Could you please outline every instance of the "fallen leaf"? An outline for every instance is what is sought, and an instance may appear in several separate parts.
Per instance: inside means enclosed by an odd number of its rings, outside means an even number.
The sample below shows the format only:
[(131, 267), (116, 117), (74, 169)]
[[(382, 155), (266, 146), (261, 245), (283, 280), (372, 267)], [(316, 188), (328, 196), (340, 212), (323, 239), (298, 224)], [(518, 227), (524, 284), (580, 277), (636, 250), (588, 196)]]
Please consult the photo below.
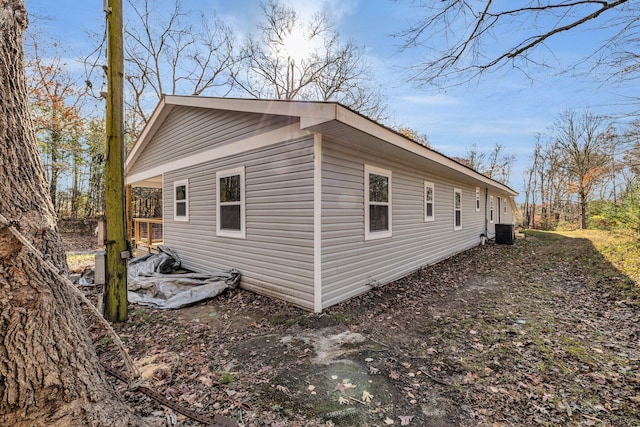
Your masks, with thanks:
[(199, 377), (199, 381), (204, 385), (207, 387), (212, 387), (213, 383), (213, 381), (211, 377), (207, 375), (205, 376), (203, 376)]
[(307, 387), (309, 391), (313, 391), (315, 390), (315, 386), (314, 385), (310, 385)]
[(467, 372), (467, 373), (463, 379), (462, 383), (465, 384), (469, 384), (474, 382), (479, 378), (477, 374), (469, 372)]
[(384, 423), (387, 425), (392, 425), (394, 424), (394, 420), (393, 420), (388, 417), (384, 420)]
[(349, 379), (344, 379), (342, 383), (342, 384), (346, 389), (357, 388), (357, 385), (352, 384)]
[(371, 374), (377, 374), (379, 371), (379, 369), (372, 366), (370, 366), (369, 369)]
[(350, 403), (349, 399), (348, 399), (344, 397), (340, 396), (338, 399), (339, 404), (345, 405), (349, 405)]
[(362, 398), (361, 400), (366, 403), (370, 403), (373, 397), (373, 395), (368, 392), (367, 390), (363, 391)]
[(398, 416), (401, 422), (401, 426), (408, 426), (414, 417), (415, 416)]
[(290, 390), (285, 386), (280, 385), (276, 385), (276, 390), (280, 391), (286, 394), (289, 394), (290, 392)]
[(471, 347), (479, 351), (483, 351), (484, 347), (484, 345), (480, 343), (474, 343)]
[(396, 371), (392, 370), (389, 375), (390, 378), (396, 380), (401, 376)]

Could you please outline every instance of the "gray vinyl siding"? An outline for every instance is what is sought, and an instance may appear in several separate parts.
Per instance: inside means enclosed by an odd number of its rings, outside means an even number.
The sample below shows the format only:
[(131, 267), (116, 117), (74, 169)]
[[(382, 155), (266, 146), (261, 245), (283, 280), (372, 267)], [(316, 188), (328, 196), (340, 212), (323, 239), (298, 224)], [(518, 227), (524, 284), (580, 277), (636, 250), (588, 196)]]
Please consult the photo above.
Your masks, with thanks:
[[(302, 140), (288, 142), (249, 152), (233, 157), (210, 162), (165, 174), (163, 178), (164, 198), (164, 241), (167, 246), (177, 250), (186, 268), (203, 272), (236, 268), (242, 272), (241, 286), (259, 293), (285, 300), (309, 309), (313, 309), (313, 136)], [(216, 171), (245, 166), (246, 239), (216, 236)], [(189, 178), (189, 222), (173, 222), (173, 182)]]
[[(435, 175), (419, 167), (377, 157), (362, 150), (354, 150), (343, 144), (324, 138), (323, 143), (322, 198), (322, 304), (324, 308), (369, 290), (371, 285), (384, 284), (401, 277), (417, 269), (479, 244), (481, 235), (484, 231), (484, 201), (482, 188), (480, 212), (475, 209), (475, 186), (460, 184), (450, 177)], [(390, 170), (392, 174), (392, 237), (365, 241), (364, 236), (364, 164)], [(435, 222), (424, 222), (424, 180), (434, 183), (434, 206)], [(462, 229), (454, 231), (454, 188), (462, 189)]]
[(169, 160), (173, 161), (217, 147), (232, 143), (237, 140), (243, 138), (273, 129), (285, 126), (293, 120), (289, 117), (273, 116), (236, 112), (232, 112), (192, 107), (176, 107), (165, 120), (144, 150), (144, 154), (138, 158), (128, 174), (134, 174), (165, 163)]

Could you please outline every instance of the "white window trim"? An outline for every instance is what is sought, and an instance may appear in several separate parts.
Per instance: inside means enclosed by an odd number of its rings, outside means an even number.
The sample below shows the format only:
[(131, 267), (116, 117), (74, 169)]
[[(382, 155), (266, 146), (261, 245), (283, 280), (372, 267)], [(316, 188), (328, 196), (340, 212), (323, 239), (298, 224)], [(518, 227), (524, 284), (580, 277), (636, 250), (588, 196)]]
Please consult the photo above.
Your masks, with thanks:
[(503, 198), (503, 214), (507, 215), (506, 214), (508, 213), (507, 208), (506, 198)]
[[(463, 205), (462, 196), (462, 190), (458, 188), (454, 188), (453, 208), (453, 219), (454, 231), (460, 230), (463, 228), (462, 225), (462, 209)], [(456, 208), (455, 204), (456, 193), (460, 194), (460, 224), (458, 227), (456, 224)]]
[[(216, 236), (245, 239), (246, 235), (245, 186), (245, 166), (216, 172)], [(221, 214), (220, 210), (221, 204), (219, 201), (219, 191), (220, 187), (219, 185), (220, 179), (236, 175), (240, 175), (240, 230), (233, 230), (221, 229), (221, 223), (220, 218)]]
[(494, 223), (495, 219), (494, 206), (494, 196), (490, 195), (492, 196), (489, 196), (489, 217), (490, 223)]
[[(364, 174), (364, 191), (365, 211), (364, 234), (364, 241), (384, 238), (392, 237), (392, 171), (374, 167), (369, 165), (365, 165)], [(369, 199), (369, 174), (374, 174), (388, 177), (388, 201), (386, 204), (388, 207), (388, 222), (389, 226), (388, 230), (370, 232), (370, 217), (369, 208), (371, 203)], [(374, 204), (385, 205), (385, 203), (378, 202), (374, 202)]]
[[(184, 180), (174, 181), (173, 190), (174, 217), (174, 221), (183, 222), (189, 222), (189, 179)], [(177, 211), (177, 205), (179, 201), (176, 198), (176, 188), (180, 186), (185, 186), (185, 198), (183, 201), (185, 204), (185, 216), (178, 216)]]
[[(424, 181), (424, 222), (431, 222), (435, 220), (435, 187), (433, 182)], [(427, 215), (427, 190), (429, 187), (431, 190), (432, 198), (431, 202), (432, 208), (432, 215), (430, 216)]]
[(478, 187), (475, 188), (476, 194), (475, 208), (476, 212), (479, 212), (481, 203), (480, 202), (480, 188)]

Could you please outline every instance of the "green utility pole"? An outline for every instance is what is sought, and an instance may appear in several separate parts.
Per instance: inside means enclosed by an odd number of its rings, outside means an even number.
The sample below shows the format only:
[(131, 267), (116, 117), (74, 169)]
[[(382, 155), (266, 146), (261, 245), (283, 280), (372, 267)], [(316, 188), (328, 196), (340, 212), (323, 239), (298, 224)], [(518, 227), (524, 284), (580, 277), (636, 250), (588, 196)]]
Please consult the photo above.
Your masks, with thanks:
[(104, 294), (104, 314), (106, 319), (113, 322), (127, 321), (127, 260), (129, 256), (126, 237), (124, 198), (124, 169), (123, 165), (124, 149), (124, 82), (123, 7), (123, 0), (105, 0), (108, 26), (108, 35), (107, 54), (108, 58), (107, 73), (108, 84), (106, 120), (107, 133), (106, 178), (106, 282)]

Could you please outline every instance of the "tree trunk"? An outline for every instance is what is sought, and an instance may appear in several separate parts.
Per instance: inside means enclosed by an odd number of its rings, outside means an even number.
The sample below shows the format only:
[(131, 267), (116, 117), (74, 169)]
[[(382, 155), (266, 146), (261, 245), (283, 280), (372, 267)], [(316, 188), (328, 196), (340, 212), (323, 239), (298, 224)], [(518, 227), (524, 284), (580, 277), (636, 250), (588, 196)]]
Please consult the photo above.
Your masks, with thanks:
[(49, 192), (55, 212), (58, 208), (57, 191), (57, 185), (60, 168), (59, 165), (58, 152), (58, 148), (60, 144), (59, 139), (58, 133), (54, 131), (51, 133), (50, 148), (51, 169), (51, 173), (49, 187)]
[(580, 189), (579, 193), (580, 201), (580, 213), (581, 217), (580, 222), (580, 228), (583, 229), (587, 229), (587, 216), (586, 218), (587, 206), (586, 193), (584, 189)]
[[(72, 292), (58, 276), (50, 272), (44, 261), (31, 253), (23, 243), (14, 236), (6, 224), (0, 222), (0, 426), (134, 425), (139, 423), (105, 379), (86, 329), (78, 302)], [(50, 199), (28, 106), (23, 60), (22, 33), (28, 23), (23, 0), (4, 0), (0, 5), (0, 150), (0, 213), (12, 222), (22, 235), (62, 271), (66, 266), (62, 243), (57, 230), (54, 209)]]

